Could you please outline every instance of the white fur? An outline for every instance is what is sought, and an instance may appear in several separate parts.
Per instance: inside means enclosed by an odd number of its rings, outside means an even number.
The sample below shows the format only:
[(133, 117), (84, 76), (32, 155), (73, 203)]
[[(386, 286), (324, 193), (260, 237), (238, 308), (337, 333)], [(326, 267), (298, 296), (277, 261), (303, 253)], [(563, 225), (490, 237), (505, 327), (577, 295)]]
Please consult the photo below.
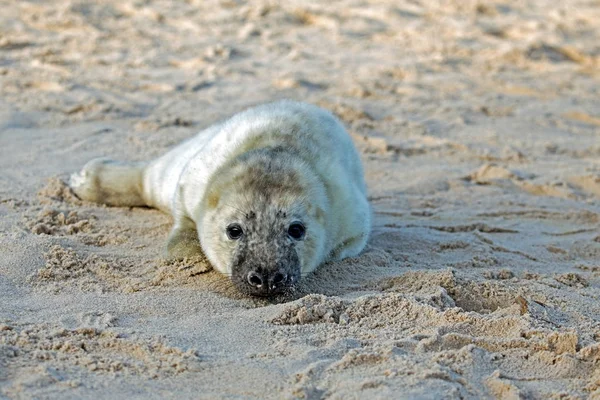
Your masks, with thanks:
[[(103, 176), (108, 176), (106, 171), (112, 171), (110, 163), (104, 162), (102, 171), (97, 169), (98, 162), (93, 161), (78, 174), (72, 176), (71, 185), (77, 194), (86, 199), (120, 206), (119, 200), (104, 201), (97, 193), (110, 191), (111, 186), (120, 188), (115, 199), (120, 195), (125, 199), (121, 205), (136, 205), (141, 203), (158, 208), (173, 215), (176, 225), (170, 237), (178, 237), (175, 241), (192, 239), (178, 238), (191, 228), (190, 221), (201, 228), (203, 213), (198, 208), (205, 196), (211, 177), (231, 159), (240, 155), (240, 149), (265, 130), (281, 132), (275, 136), (283, 138), (291, 132), (295, 135), (306, 135), (306, 149), (307, 161), (327, 189), (327, 222), (325, 226), (327, 239), (322, 252), (307, 269), (312, 270), (324, 261), (357, 255), (365, 247), (370, 229), (370, 210), (366, 197), (366, 190), (361, 163), (357, 152), (349, 136), (341, 124), (332, 114), (316, 106), (290, 101), (281, 101), (256, 107), (242, 112), (223, 122), (210, 127), (172, 149), (161, 157), (145, 165), (132, 166), (133, 172), (128, 174), (118, 174), (118, 182), (102, 182)], [(200, 245), (216, 269), (228, 274), (228, 267), (218, 260), (205, 245), (199, 232)], [(138, 199), (121, 189), (129, 184), (132, 188), (142, 186)], [(103, 191), (94, 186), (90, 177), (99, 174)], [(132, 179), (123, 183), (122, 179)]]

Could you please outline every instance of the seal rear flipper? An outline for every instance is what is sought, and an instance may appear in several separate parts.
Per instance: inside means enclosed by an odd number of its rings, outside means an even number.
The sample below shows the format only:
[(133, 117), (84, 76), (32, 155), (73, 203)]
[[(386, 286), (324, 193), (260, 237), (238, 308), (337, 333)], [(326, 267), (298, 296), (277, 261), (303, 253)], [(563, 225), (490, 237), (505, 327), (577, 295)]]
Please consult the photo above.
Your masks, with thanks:
[(72, 174), (70, 178), (69, 185), (78, 197), (84, 200), (115, 206), (143, 206), (148, 205), (143, 196), (143, 184), (142, 175), (147, 163), (131, 163), (115, 161), (105, 158), (98, 158), (87, 163), (80, 172)]

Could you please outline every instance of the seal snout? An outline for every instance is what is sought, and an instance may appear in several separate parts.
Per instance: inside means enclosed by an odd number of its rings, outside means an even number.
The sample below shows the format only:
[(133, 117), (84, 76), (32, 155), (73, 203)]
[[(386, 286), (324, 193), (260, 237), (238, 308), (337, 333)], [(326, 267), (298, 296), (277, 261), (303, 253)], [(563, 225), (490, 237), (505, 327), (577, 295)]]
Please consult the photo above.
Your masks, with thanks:
[(251, 271), (247, 274), (247, 287), (251, 294), (256, 295), (268, 296), (272, 294), (279, 293), (290, 287), (294, 280), (286, 273), (282, 271), (269, 272), (259, 269)]

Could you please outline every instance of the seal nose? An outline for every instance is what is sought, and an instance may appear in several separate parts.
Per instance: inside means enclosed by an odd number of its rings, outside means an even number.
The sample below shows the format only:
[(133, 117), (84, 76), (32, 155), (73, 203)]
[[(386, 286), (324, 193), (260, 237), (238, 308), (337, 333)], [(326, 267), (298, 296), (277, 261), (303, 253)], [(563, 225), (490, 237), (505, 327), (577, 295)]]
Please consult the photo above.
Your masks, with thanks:
[(286, 282), (287, 278), (287, 275), (280, 272), (277, 272), (271, 276), (269, 280), (269, 288), (272, 290), (276, 289), (278, 286), (282, 286)]
[(255, 293), (266, 295), (282, 290), (288, 283), (288, 275), (282, 272), (277, 272), (270, 274), (267, 272), (263, 272), (256, 270), (248, 272), (247, 277), (247, 282)]
[(258, 289), (262, 288), (264, 281), (264, 277), (259, 272), (255, 271), (252, 271), (248, 273), (247, 280), (250, 285)]

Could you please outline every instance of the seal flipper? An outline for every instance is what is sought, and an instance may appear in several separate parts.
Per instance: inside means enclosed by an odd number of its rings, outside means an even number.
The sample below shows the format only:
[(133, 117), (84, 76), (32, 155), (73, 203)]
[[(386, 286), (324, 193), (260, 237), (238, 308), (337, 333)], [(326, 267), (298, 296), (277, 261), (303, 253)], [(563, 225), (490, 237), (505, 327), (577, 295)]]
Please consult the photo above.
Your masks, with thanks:
[(143, 206), (148, 205), (143, 196), (143, 173), (147, 163), (129, 163), (116, 161), (104, 158), (98, 158), (87, 163), (79, 173), (72, 174), (70, 179), (69, 184), (77, 196), (84, 200), (115, 206)]
[(192, 220), (184, 217), (181, 221), (177, 221), (175, 225), (170, 232), (167, 243), (167, 256), (171, 259), (182, 259), (188, 257), (196, 256), (203, 253), (200, 244), (196, 228)]

